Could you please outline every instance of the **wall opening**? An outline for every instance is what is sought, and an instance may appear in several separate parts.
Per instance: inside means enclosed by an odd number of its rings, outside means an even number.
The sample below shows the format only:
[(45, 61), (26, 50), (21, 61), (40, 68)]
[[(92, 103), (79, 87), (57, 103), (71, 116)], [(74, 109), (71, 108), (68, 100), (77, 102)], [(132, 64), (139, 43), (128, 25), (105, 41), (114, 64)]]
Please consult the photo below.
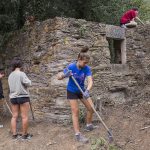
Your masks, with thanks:
[(126, 64), (126, 39), (123, 40), (119, 39), (107, 38), (107, 40), (109, 44), (110, 56), (111, 56), (110, 63), (115, 64)]

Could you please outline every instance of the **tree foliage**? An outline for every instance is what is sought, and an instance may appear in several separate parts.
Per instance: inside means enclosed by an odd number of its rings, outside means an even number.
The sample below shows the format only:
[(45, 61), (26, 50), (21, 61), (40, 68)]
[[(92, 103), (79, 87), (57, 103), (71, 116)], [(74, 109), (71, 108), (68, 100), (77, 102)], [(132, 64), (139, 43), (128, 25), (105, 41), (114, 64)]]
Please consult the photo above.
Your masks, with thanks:
[(64, 17), (69, 17), (80, 18), (88, 20), (101, 22), (111, 24), (119, 24), (119, 20), (122, 13), (129, 9), (133, 7), (138, 7), (140, 10), (140, 14), (142, 19), (146, 20), (150, 20), (150, 4), (145, 2), (148, 0), (142, 1), (144, 0), (0, 0), (0, 34), (1, 34), (19, 29), (23, 26), (25, 21), (25, 17), (28, 15), (32, 15), (36, 17), (36, 20), (40, 20), (40, 21), (57, 16)]

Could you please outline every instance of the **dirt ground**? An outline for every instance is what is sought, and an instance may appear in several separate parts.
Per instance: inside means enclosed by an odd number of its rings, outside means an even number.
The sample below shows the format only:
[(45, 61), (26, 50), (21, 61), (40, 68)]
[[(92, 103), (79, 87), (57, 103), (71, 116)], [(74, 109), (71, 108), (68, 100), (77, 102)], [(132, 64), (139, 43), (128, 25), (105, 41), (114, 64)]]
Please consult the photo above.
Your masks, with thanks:
[[(107, 146), (107, 133), (100, 122), (95, 122), (99, 127), (93, 131), (89, 132), (84, 131), (82, 126), (81, 130), (85, 136), (90, 138), (90, 143), (84, 144), (79, 143), (74, 140), (74, 135), (72, 125), (68, 125), (56, 124), (41, 122), (30, 122), (29, 131), (35, 136), (29, 141), (24, 141), (16, 140), (18, 141), (13, 141), (9, 132), (10, 130), (10, 119), (8, 118), (3, 119), (4, 128), (0, 128), (0, 150), (61, 150), (92, 150), (92, 149), (93, 141), (99, 139), (104, 138)], [(102, 116), (107, 125), (111, 127), (114, 138), (114, 142), (111, 144), (116, 145), (113, 147), (101, 146), (97, 148), (93, 149), (94, 150), (150, 150), (150, 128), (142, 130), (140, 129), (144, 127), (150, 126), (150, 102), (144, 102), (139, 104), (133, 104), (113, 106), (108, 106), (103, 112)]]

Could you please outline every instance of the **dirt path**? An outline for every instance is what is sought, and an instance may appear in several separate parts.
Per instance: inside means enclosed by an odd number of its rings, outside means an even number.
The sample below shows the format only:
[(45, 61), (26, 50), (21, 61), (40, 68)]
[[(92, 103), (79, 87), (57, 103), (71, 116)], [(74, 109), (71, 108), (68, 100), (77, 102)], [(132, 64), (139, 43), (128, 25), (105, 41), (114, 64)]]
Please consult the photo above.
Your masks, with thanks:
[[(90, 150), (94, 139), (100, 139), (101, 136), (106, 139), (107, 135), (102, 125), (100, 123), (98, 128), (91, 132), (86, 133), (82, 130), (86, 136), (90, 138), (90, 143), (85, 145), (86, 144), (81, 144), (75, 141), (71, 124), (66, 126), (57, 124), (45, 123), (44, 122), (36, 123), (30, 122), (30, 132), (34, 135), (31, 141), (13, 141), (9, 133), (9, 119), (4, 120), (4, 128), (0, 128), (0, 150), (61, 150)], [(109, 107), (106, 111), (107, 112), (103, 117), (108, 126), (112, 128), (112, 131), (115, 138), (115, 144), (117, 148), (112, 148), (108, 150), (150, 150), (150, 128), (143, 130), (139, 130), (143, 127), (150, 125), (150, 104), (145, 103), (143, 104), (137, 104), (130, 106), (126, 105), (122, 106)], [(103, 147), (94, 150), (103, 150), (108, 149)]]

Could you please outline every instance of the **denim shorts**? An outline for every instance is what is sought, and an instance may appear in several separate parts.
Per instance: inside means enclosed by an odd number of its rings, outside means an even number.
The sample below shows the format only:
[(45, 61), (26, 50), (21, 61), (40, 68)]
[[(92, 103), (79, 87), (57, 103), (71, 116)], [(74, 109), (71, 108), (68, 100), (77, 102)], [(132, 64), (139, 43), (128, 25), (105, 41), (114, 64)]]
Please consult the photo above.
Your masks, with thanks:
[(30, 98), (28, 97), (19, 97), (17, 98), (11, 98), (10, 100), (13, 105), (18, 105), (23, 104), (30, 101)]

